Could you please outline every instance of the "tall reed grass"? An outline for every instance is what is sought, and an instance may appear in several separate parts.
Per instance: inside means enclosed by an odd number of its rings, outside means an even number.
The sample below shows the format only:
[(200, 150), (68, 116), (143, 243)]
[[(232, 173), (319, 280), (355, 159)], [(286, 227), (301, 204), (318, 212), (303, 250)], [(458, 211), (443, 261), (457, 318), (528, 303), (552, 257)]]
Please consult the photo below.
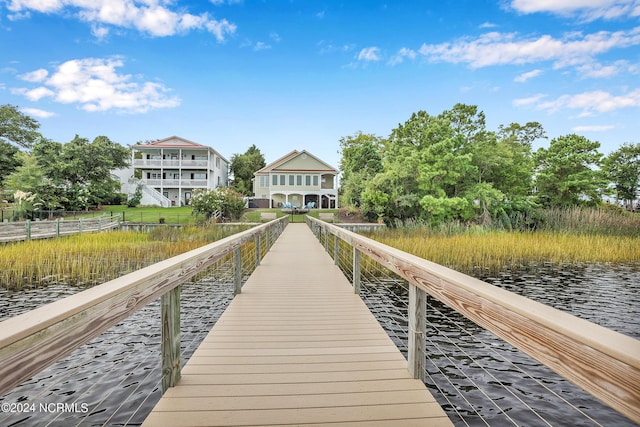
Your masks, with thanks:
[(603, 209), (576, 209), (548, 210), (539, 212), (534, 231), (506, 231), (460, 223), (451, 223), (432, 228), (418, 222), (405, 223), (397, 227), (368, 235), (381, 242), (429, 260), (469, 274), (478, 269), (497, 271), (508, 268), (513, 269), (543, 263), (568, 264), (585, 263), (640, 263), (640, 214)]
[(55, 283), (64, 283), (83, 287), (97, 284), (190, 250), (248, 228), (247, 226), (239, 226), (235, 228), (214, 226), (206, 227), (191, 226), (180, 229), (172, 227), (159, 227), (150, 232), (119, 231), (77, 235), (56, 239), (29, 241), (0, 245), (0, 286), (11, 289), (19, 289), (26, 286), (30, 287)]

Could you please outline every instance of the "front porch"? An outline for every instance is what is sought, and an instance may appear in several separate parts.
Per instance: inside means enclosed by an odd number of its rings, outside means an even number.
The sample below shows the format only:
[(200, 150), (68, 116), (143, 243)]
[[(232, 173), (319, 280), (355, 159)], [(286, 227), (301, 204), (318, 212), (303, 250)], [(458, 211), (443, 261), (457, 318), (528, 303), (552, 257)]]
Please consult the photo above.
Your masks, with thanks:
[(289, 204), (294, 207), (299, 208), (306, 206), (313, 202), (315, 208), (326, 209), (338, 209), (337, 195), (332, 192), (273, 192), (270, 196), (270, 208), (282, 208), (284, 204)]

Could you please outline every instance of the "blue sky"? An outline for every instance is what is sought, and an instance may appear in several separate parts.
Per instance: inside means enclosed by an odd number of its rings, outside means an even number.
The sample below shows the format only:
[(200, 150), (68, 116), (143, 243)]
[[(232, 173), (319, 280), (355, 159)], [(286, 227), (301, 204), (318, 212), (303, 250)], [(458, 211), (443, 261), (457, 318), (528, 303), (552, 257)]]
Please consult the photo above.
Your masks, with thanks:
[(576, 132), (600, 143), (606, 155), (625, 142), (640, 142), (640, 0), (451, 0), (425, 1), (197, 0), (0, 0), (0, 104), (13, 104), (40, 121), (42, 134), (51, 139), (67, 143), (75, 134), (92, 139), (103, 134), (124, 145), (176, 135), (213, 147), (228, 158), (256, 143), (269, 163), (294, 149), (305, 149), (338, 168), (340, 138), (360, 131), (385, 137), (419, 109), (436, 115), (458, 103), (474, 104), (486, 113), (488, 128), (495, 131), (500, 124), (540, 122), (551, 138)]

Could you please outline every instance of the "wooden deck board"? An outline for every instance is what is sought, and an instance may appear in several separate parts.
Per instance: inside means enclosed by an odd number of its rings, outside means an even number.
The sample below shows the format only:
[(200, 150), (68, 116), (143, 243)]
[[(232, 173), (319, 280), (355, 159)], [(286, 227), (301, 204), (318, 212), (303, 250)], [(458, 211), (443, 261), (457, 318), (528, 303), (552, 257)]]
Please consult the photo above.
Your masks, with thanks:
[(358, 296), (354, 294), (347, 280), (304, 224), (290, 224), (245, 284), (240, 295), (236, 296), (184, 368), (180, 382), (165, 393), (143, 425), (148, 426), (185, 426), (318, 425), (416, 426), (420, 425), (451, 426), (451, 422), (421, 381), (410, 378), (404, 358)]

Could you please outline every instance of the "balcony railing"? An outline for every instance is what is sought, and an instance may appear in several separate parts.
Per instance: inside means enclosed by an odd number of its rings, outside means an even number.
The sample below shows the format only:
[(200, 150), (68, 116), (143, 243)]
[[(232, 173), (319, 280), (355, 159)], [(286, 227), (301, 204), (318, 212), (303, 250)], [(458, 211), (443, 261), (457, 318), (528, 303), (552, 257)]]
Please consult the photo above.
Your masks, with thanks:
[(133, 159), (133, 167), (144, 167), (157, 168), (161, 167), (166, 168), (196, 168), (200, 169), (208, 167), (208, 160), (196, 160), (156, 159)]
[(148, 186), (159, 187), (207, 187), (207, 179), (183, 179), (182, 180), (176, 179), (143, 179), (142, 182)]

